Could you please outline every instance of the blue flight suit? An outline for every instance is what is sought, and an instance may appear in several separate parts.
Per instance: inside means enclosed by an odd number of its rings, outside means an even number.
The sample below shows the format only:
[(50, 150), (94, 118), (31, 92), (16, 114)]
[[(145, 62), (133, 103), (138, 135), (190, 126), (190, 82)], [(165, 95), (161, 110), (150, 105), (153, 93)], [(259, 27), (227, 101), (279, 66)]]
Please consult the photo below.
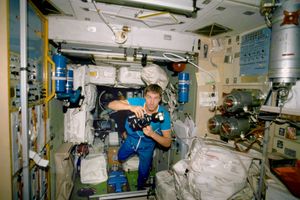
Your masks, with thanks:
[[(124, 161), (134, 154), (136, 154), (139, 156), (138, 179), (138, 189), (143, 189), (145, 183), (148, 179), (152, 162), (153, 153), (156, 143), (153, 139), (145, 135), (142, 130), (136, 131), (132, 130), (129, 126), (127, 119), (125, 123), (125, 128), (127, 133), (127, 137), (125, 141), (120, 148), (118, 152), (118, 160)], [(151, 122), (150, 125), (153, 131), (162, 136), (162, 130), (170, 130), (171, 128), (170, 116), (168, 111), (164, 107), (159, 105), (158, 112), (162, 112), (164, 116), (164, 121), (160, 122)], [(136, 106), (144, 106), (145, 102), (146, 102), (144, 98), (128, 98), (128, 104)]]

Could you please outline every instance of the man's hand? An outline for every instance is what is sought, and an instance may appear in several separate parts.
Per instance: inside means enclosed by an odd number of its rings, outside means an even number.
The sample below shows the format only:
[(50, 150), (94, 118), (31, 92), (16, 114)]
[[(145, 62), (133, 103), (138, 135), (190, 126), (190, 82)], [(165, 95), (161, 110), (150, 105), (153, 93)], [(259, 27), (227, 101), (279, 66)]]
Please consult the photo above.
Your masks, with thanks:
[(127, 100), (113, 100), (115, 101), (111, 101), (108, 105), (108, 109), (109, 108), (113, 110), (119, 111), (120, 110), (129, 110), (135, 114), (138, 118), (143, 118), (145, 110), (144, 109), (142, 106), (134, 106), (129, 104)]
[(153, 136), (154, 133), (155, 135), (154, 131), (153, 131), (151, 126), (147, 126), (143, 128), (143, 131), (146, 136), (151, 137)]
[(147, 126), (143, 128), (143, 131), (145, 135), (151, 138), (157, 142), (161, 145), (168, 148), (171, 146), (171, 142), (172, 142), (170, 135), (170, 130), (168, 130), (162, 131), (163, 135), (163, 136), (160, 135), (153, 131), (152, 127), (151, 126)]
[(135, 115), (139, 118), (143, 118), (144, 117), (144, 113), (145, 111), (143, 107), (139, 106), (131, 106), (130, 111), (134, 113), (135, 113)]

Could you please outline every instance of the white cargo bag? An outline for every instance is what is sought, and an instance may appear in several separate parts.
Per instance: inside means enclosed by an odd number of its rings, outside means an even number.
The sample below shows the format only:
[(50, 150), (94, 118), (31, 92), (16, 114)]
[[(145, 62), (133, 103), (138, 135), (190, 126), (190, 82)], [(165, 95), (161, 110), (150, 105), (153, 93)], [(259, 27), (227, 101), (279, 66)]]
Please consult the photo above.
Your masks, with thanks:
[(113, 85), (115, 84), (116, 74), (116, 68), (112, 66), (101, 66), (89, 65), (89, 71), (87, 75), (87, 79), (89, 83), (92, 83), (98, 85)]
[(166, 171), (161, 171), (157, 173), (156, 174), (155, 179), (156, 177), (156, 189), (155, 187), (156, 192), (156, 196), (157, 200), (176, 200), (176, 196), (175, 187), (174, 177), (172, 171), (164, 170)]
[(169, 81), (168, 77), (166, 73), (162, 68), (155, 64), (151, 64), (143, 68), (141, 75), (142, 79), (147, 85), (152, 84), (157, 84), (164, 90), (165, 90), (169, 82)]
[(128, 86), (132, 86), (130, 85), (137, 86), (144, 86), (145, 84), (141, 78), (141, 75), (142, 67), (137, 65), (135, 66), (126, 67), (122, 67), (119, 69), (118, 76), (118, 84)]
[(92, 116), (86, 109), (86, 105), (83, 105), (79, 108), (72, 108), (68, 109), (66, 113), (64, 115), (64, 140), (65, 142), (69, 142), (77, 144), (84, 143), (86, 142), (90, 144), (93, 142), (94, 136), (92, 130)]
[(83, 104), (87, 105), (86, 106), (87, 111), (92, 111), (95, 107), (97, 96), (97, 89), (95, 85), (89, 84), (84, 87), (84, 99)]
[(55, 199), (58, 200), (66, 200), (70, 199), (70, 198), (74, 184), (73, 172), (74, 170), (73, 161), (72, 157), (70, 153), (71, 150), (73, 145), (70, 143), (62, 143), (56, 151), (54, 155), (55, 166), (56, 180), (56, 192)]
[(108, 177), (107, 175), (107, 171), (106, 166), (107, 168), (107, 163), (104, 155), (102, 154), (91, 154), (93, 155), (89, 155), (85, 158), (81, 160), (80, 177), (81, 183), (86, 184), (96, 184), (101, 183), (107, 181)]
[(228, 146), (220, 142), (209, 140), (204, 141), (203, 139), (197, 138), (192, 143), (188, 159), (180, 161), (173, 166), (175, 174), (175, 182), (176, 194), (179, 199), (199, 199), (204, 200), (208, 199), (221, 200), (227, 199), (245, 187), (247, 182), (247, 174), (253, 158), (249, 155), (240, 153), (235, 151)]
[(83, 66), (73, 66), (73, 71), (74, 75), (73, 80), (74, 80), (73, 83), (73, 87), (75, 91), (76, 89), (77, 91), (78, 87), (82, 87), (82, 94), (84, 94), (84, 88), (86, 81), (86, 75), (88, 71), (88, 67), (85, 65), (81, 65)]
[(130, 171), (136, 171), (138, 170), (139, 162), (139, 158), (136, 154), (135, 156), (133, 156), (127, 160), (122, 164), (123, 170), (127, 172)]

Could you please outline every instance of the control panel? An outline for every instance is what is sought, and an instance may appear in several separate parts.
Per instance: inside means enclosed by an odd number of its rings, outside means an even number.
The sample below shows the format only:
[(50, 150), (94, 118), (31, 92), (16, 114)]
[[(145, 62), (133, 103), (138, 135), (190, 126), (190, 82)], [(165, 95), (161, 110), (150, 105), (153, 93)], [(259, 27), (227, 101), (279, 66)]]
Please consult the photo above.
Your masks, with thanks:
[[(27, 90), (28, 97), (28, 103), (31, 104), (35, 104), (40, 101), (39, 100), (43, 99), (43, 85), (40, 69), (43, 69), (42, 68), (37, 60), (31, 59), (27, 59), (28, 62), (26, 67), (27, 73), (28, 92)], [(21, 106), (20, 97), (21, 93), (20, 82), (20, 56), (19, 54), (14, 52), (10, 52), (10, 66), (9, 64), (10, 72), (10, 91), (11, 103), (11, 107), (16, 108), (20, 107)]]
[(269, 57), (269, 53), (271, 37), (271, 30), (268, 28), (264, 28), (247, 34), (242, 36), (241, 42), (240, 61), (240, 75), (242, 76), (261, 75), (265, 75), (268, 71)]
[(280, 125), (276, 124), (275, 127), (274, 139), (273, 144), (273, 148), (272, 146), (273, 151), (280, 153), (291, 158), (295, 158), (300, 159), (300, 130), (295, 127), (293, 127), (288, 124), (284, 124)]

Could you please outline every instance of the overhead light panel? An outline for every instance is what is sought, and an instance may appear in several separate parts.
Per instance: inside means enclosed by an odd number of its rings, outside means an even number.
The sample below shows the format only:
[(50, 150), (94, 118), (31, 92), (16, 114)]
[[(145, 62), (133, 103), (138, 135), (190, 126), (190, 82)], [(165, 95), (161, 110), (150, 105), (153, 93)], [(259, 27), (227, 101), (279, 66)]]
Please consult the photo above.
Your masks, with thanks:
[(233, 30), (229, 28), (216, 23), (213, 23), (213, 24), (200, 28), (192, 32), (194, 33), (207, 36), (210, 37), (225, 33), (232, 31)]
[(205, 0), (201, 3), (203, 4), (206, 5), (212, 2), (211, 1), (211, 0)]
[(215, 9), (219, 11), (223, 11), (227, 8), (220, 6)]
[[(143, 9), (154, 10), (162, 12), (169, 12), (175, 14), (184, 15), (187, 17), (196, 17), (196, 13), (200, 9), (196, 7), (196, 0), (191, 1), (187, 1), (177, 0), (178, 1), (172, 0), (150, 0), (152, 1), (146, 0), (97, 0), (95, 1), (101, 3), (114, 4), (122, 6), (134, 7)], [(193, 5), (188, 5), (188, 4), (192, 4)]]
[(148, 13), (143, 12), (143, 13), (136, 16), (136, 18), (143, 21), (147, 26), (152, 27), (156, 27), (160, 26), (167, 25), (181, 24), (183, 22), (178, 21), (176, 17), (173, 15), (167, 12), (146, 12)]
[(252, 11), (246, 11), (242, 14), (246, 15), (251, 16), (249, 15), (254, 15), (256, 13)]

